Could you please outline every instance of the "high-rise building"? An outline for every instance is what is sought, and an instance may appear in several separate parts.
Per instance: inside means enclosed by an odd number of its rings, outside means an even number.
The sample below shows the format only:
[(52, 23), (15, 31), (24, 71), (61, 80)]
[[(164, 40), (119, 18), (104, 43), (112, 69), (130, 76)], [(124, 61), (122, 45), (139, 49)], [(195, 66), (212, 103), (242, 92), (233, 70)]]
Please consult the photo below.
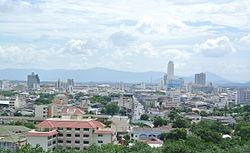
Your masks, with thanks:
[(9, 80), (1, 80), (0, 83), (0, 89), (3, 90), (9, 90), (10, 88), (10, 84)]
[(167, 84), (168, 76), (169, 75), (165, 74), (163, 79), (164, 83), (164, 86), (168, 85)]
[(250, 105), (250, 90), (248, 89), (249, 90), (245, 89), (239, 89), (241, 90), (237, 90), (236, 99), (236, 104), (245, 105)]
[(29, 74), (27, 77), (27, 87), (31, 89), (35, 89), (40, 87), (40, 80), (38, 74), (35, 74), (33, 71), (30, 76)]
[(174, 79), (174, 63), (171, 61), (169, 61), (167, 69), (167, 72), (168, 80), (170, 80)]
[(67, 82), (67, 91), (71, 93), (73, 93), (74, 81), (74, 79), (68, 79)]
[(206, 74), (204, 73), (198, 73), (200, 74), (195, 74), (195, 84), (201, 85), (205, 86), (206, 84)]

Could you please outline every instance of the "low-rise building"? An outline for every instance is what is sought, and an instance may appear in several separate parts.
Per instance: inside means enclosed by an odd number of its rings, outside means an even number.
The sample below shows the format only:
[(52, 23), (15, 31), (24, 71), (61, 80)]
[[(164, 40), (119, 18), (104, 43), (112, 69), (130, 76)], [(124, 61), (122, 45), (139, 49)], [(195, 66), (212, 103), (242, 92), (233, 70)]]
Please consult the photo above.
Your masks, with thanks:
[(30, 130), (30, 129), (23, 126), (16, 126), (4, 125), (0, 125), (0, 148), (3, 148), (5, 150), (9, 150), (15, 152), (23, 145), (27, 143), (26, 138), (24, 134), (25, 133)]
[(110, 129), (106, 129), (104, 124), (98, 121), (92, 120), (68, 119), (64, 119), (54, 118), (52, 119), (48, 119), (36, 125), (37, 130), (31, 131), (26, 134), (27, 138), (27, 142), (33, 146), (39, 145), (46, 151), (51, 151), (59, 147), (67, 149), (73, 148), (79, 150), (86, 148), (88, 148), (91, 144), (95, 144), (99, 145), (103, 144), (116, 143), (116, 132)]
[(137, 140), (137, 141), (142, 139), (155, 138), (159, 138), (160, 134), (165, 133), (167, 133), (173, 130), (173, 128), (169, 126), (165, 126), (165, 127), (152, 128), (142, 127), (134, 127), (130, 130), (129, 134), (130, 133), (132, 141), (133, 140)]

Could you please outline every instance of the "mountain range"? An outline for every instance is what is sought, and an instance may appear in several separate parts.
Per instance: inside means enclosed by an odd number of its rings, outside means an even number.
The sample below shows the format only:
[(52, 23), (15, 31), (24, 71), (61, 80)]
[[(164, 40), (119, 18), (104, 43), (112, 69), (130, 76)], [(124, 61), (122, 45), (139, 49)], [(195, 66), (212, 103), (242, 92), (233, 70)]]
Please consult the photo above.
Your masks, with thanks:
[[(33, 72), (39, 75), (41, 81), (54, 81), (59, 79), (63, 81), (67, 79), (72, 78), (77, 82), (120, 82), (120, 81), (128, 83), (136, 83), (140, 82), (153, 83), (159, 82), (165, 73), (161, 72), (152, 71), (144, 72), (136, 72), (122, 71), (104, 68), (98, 67), (89, 69), (81, 70), (77, 70), (55, 69), (51, 70), (37, 69), (0, 69), (0, 80), (6, 79), (9, 80), (18, 80), (23, 81), (27, 79), (27, 75)], [(243, 84), (235, 83), (227, 80), (213, 73), (207, 72), (206, 73), (207, 82), (211, 82), (216, 85), (235, 86), (246, 86), (244, 85), (250, 86), (250, 82)], [(180, 78), (180, 77), (184, 78), (185, 82), (194, 82), (194, 76), (187, 76), (189, 77), (181, 76), (176, 76), (176, 78)]]

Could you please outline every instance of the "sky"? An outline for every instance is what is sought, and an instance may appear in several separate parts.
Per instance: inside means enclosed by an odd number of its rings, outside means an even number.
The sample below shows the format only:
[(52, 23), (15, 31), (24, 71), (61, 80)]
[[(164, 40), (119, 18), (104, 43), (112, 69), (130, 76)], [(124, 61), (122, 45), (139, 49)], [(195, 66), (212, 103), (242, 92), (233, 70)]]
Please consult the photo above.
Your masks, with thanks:
[(102, 67), (120, 70), (140, 72), (149, 71), (159, 71), (166, 72), (166, 65), (170, 59), (175, 63), (175, 71), (177, 75), (188, 76), (201, 72), (212, 72), (225, 78), (232, 81), (243, 82), (250, 81), (250, 0), (0, 0), (0, 69), (15, 68), (64, 69), (86, 69), (96, 67)]

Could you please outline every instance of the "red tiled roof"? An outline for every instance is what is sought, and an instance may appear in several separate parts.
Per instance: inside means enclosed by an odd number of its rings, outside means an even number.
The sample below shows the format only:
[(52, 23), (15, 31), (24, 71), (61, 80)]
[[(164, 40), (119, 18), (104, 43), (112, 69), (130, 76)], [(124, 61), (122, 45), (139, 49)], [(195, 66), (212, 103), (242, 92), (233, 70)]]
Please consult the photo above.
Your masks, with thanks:
[(68, 107), (66, 108), (65, 108), (59, 113), (64, 114), (70, 114), (69, 110), (72, 110), (74, 115), (81, 115), (85, 114), (85, 112), (78, 108), (74, 107)]
[(29, 132), (24, 135), (33, 136), (50, 136), (54, 135), (58, 133), (57, 131), (53, 131), (49, 132)]
[(162, 142), (149, 138), (147, 139), (141, 139), (138, 141), (143, 142), (149, 144), (162, 144)]
[(93, 120), (89, 121), (78, 121), (66, 120), (68, 121), (64, 120), (46, 120), (36, 125), (36, 127), (43, 128), (49, 128), (60, 127), (65, 128), (63, 127), (68, 128), (91, 128), (104, 127), (106, 126), (102, 123), (98, 121)]
[(98, 130), (94, 131), (95, 134), (112, 134), (114, 132), (110, 131)]
[(110, 125), (116, 126), (118, 125), (114, 122), (113, 121)]

